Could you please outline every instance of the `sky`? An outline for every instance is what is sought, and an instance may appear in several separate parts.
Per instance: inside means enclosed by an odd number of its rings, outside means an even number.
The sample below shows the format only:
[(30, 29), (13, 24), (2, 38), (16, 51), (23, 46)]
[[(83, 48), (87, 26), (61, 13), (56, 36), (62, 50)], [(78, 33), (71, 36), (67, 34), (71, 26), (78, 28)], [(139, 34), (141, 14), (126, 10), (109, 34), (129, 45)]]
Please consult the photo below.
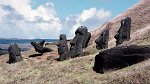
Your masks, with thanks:
[(140, 0), (0, 0), (0, 38), (14, 38), (31, 39), (35, 38), (48, 39), (58, 39), (60, 34), (66, 34), (68, 38), (72, 38), (74, 35), (74, 31), (80, 26), (86, 26), (88, 29), (90, 31), (96, 28), (101, 26), (104, 23), (112, 19), (119, 14), (123, 12), (139, 1)]

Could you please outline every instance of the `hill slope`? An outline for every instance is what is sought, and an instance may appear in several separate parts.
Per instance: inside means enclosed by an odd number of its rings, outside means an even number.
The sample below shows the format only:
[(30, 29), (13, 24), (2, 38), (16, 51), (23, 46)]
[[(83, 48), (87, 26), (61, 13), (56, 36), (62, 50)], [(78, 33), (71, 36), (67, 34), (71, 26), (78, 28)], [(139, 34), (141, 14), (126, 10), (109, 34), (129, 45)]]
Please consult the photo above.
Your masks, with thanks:
[[(138, 39), (141, 40), (139, 39), (143, 40), (143, 38), (145, 38), (147, 38), (147, 35), (143, 35), (145, 34), (150, 33), (150, 25), (149, 27), (150, 23), (150, 0), (140, 0), (139, 3), (136, 4), (132, 7), (123, 13), (119, 15), (113, 20), (109, 22), (107, 22), (104, 24), (99, 28), (93, 31), (92, 32), (92, 37), (91, 42), (94, 42), (96, 38), (98, 38), (99, 35), (103, 29), (109, 28), (110, 30), (110, 36), (109, 47), (114, 47), (115, 45), (115, 41), (114, 37), (120, 26), (120, 22), (122, 18), (129, 17), (131, 17), (132, 21), (131, 28), (131, 40), (136, 39), (134, 40), (135, 42), (137, 38)], [(143, 37), (141, 38), (137, 37), (134, 36), (138, 33), (134, 33), (139, 31), (139, 32), (142, 31), (142, 32), (138, 34), (139, 36), (142, 35), (141, 37)], [(145, 27), (147, 27), (146, 31), (145, 28)]]

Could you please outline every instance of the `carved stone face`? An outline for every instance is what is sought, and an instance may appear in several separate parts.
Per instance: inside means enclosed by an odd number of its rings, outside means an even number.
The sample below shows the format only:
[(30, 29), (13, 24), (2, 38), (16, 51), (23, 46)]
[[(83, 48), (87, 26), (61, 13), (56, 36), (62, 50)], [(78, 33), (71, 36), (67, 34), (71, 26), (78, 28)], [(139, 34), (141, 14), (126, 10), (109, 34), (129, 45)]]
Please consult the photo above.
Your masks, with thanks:
[(130, 38), (131, 22), (131, 18), (127, 17), (127, 18), (121, 20), (121, 26), (117, 33), (114, 37), (116, 40), (116, 45), (122, 44), (124, 40), (125, 41), (128, 41)]
[(87, 27), (83, 26), (81, 26), (75, 31), (75, 35), (76, 35), (80, 36), (78, 35), (83, 36), (83, 42), (82, 47), (85, 48), (86, 48), (91, 37), (91, 33), (89, 32), (88, 31)]
[(81, 26), (75, 31), (76, 36), (77, 35), (86, 35), (88, 31), (87, 27)]
[(66, 40), (66, 35), (65, 34), (61, 34), (60, 36), (60, 40)]
[(60, 39), (57, 45), (58, 47), (58, 53), (61, 55), (66, 52), (68, 52), (68, 49), (66, 36), (65, 34), (61, 34), (60, 37)]
[(99, 51), (99, 49), (107, 48), (108, 46), (109, 35), (109, 31), (110, 30), (107, 29), (103, 30), (100, 36), (100, 37), (95, 40), (96, 46), (96, 47)]
[(75, 31), (75, 35), (77, 35), (71, 40), (70, 45), (71, 45), (70, 50), (70, 55), (73, 57), (75, 57), (82, 54), (83, 52), (83, 48), (86, 48), (91, 36), (91, 35), (88, 31), (87, 27), (81, 26)]
[(9, 50), (9, 63), (15, 63), (23, 60), (22, 57), (21, 52), (17, 44), (11, 44), (9, 47), (8, 52)]

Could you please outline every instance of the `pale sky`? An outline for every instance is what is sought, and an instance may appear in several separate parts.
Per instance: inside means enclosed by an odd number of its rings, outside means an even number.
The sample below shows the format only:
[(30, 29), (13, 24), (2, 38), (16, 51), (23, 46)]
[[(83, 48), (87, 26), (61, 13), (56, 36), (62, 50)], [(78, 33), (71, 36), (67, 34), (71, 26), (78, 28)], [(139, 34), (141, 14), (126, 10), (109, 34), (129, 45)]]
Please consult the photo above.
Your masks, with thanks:
[(58, 38), (60, 34), (66, 34), (68, 38), (75, 36), (74, 35), (74, 31), (80, 26), (84, 26), (88, 27), (89, 30), (92, 30), (98, 27), (104, 23), (110, 20), (116, 16), (129, 8), (133, 5), (139, 1), (137, 0), (0, 0), (0, 38), (25, 38), (23, 39), (32, 38), (38, 38), (45, 39), (43, 38), (49, 39)]

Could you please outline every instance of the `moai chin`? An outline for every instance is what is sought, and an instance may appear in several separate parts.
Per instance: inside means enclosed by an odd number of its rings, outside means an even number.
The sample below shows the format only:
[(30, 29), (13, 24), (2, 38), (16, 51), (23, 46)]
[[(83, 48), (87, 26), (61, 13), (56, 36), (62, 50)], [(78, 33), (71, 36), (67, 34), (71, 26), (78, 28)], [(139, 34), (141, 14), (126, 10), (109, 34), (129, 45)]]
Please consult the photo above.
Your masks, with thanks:
[(108, 44), (109, 36), (109, 29), (105, 29), (105, 31), (104, 29), (100, 35), (100, 37), (95, 40), (96, 46), (96, 47), (98, 50), (106, 48), (108, 48)]
[(17, 44), (10, 44), (8, 51), (9, 51), (9, 59), (8, 63), (11, 63), (9, 64), (14, 63), (15, 63), (23, 60), (20, 49), (19, 48)]
[(130, 40), (130, 36), (131, 24), (131, 18), (130, 17), (126, 17), (126, 18), (121, 20), (121, 26), (118, 31), (114, 38), (116, 39), (116, 45), (122, 44), (124, 41), (129, 41)]

